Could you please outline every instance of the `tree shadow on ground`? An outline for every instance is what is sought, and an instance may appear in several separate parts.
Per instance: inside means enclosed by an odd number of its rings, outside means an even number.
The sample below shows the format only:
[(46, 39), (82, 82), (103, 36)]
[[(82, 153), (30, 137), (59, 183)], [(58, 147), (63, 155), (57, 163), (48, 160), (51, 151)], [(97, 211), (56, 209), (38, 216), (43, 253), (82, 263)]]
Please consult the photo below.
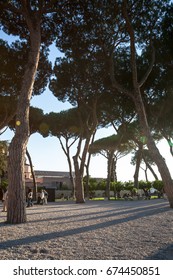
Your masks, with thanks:
[[(153, 205), (149, 205), (144, 207), (144, 206), (136, 208), (136, 207), (131, 208), (127, 207), (122, 208), (118, 209), (118, 208), (107, 210), (100, 211), (97, 213), (98, 212), (81, 213), (68, 216), (64, 217), (65, 216), (59, 217), (55, 217), (38, 220), (30, 220), (29, 223), (35, 223), (47, 221), (56, 221), (60, 222), (61, 221), (65, 223), (69, 221), (67, 220), (75, 219), (74, 221), (74, 222), (77, 221), (77, 222), (82, 221), (86, 221), (98, 219), (109, 218), (118, 216), (123, 215), (127, 215), (132, 214), (138, 212), (138, 213), (141, 212), (141, 217), (147, 215), (148, 211), (150, 212), (151, 210), (156, 213), (158, 210), (160, 213), (160, 209), (162, 209), (163, 213), (165, 208), (170, 210), (172, 209), (168, 208), (167, 204), (155, 204)], [(78, 218), (81, 217), (81, 219), (77, 220), (76, 220), (76, 218)]]
[[(158, 208), (150, 209), (147, 212), (146, 210), (138, 212), (137, 210), (131, 215), (126, 217), (122, 217), (114, 219), (107, 221), (100, 222), (95, 224), (84, 226), (79, 226), (75, 228), (53, 232), (42, 234), (24, 237), (19, 239), (11, 240), (0, 242), (0, 249), (7, 249), (13, 247), (29, 244), (50, 241), (50, 240), (62, 238), (79, 234), (107, 228), (112, 226), (116, 226), (116, 225), (130, 222), (144, 217), (151, 216), (170, 211), (172, 211), (173, 210), (168, 207), (159, 207), (159, 205), (158, 204)], [(60, 227), (61, 229), (61, 224)]]
[(145, 258), (147, 260), (173, 260), (173, 243), (172, 243), (168, 245), (159, 249), (159, 250), (155, 252), (151, 255)]

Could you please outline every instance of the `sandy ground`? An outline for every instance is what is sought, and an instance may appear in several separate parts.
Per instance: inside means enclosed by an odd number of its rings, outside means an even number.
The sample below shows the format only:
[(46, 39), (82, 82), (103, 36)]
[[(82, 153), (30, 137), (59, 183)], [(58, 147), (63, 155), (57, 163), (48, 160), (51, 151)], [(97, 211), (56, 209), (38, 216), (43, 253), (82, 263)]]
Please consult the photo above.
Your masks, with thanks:
[(173, 260), (173, 211), (166, 200), (160, 199), (147, 201), (88, 201), (84, 204), (77, 204), (73, 202), (64, 202), (50, 203), (47, 205), (35, 205), (31, 208), (27, 208), (27, 223), (16, 225), (9, 225), (5, 223), (6, 219), (6, 213), (2, 212), (2, 204), (0, 204), (0, 260), (8, 259), (10, 260), (21, 259), (26, 260), (31, 259), (44, 260), (87, 260), (91, 259), (96, 260), (104, 260), (108, 259), (115, 260), (121, 260), (134, 259), (138, 260), (147, 259), (166, 259)]

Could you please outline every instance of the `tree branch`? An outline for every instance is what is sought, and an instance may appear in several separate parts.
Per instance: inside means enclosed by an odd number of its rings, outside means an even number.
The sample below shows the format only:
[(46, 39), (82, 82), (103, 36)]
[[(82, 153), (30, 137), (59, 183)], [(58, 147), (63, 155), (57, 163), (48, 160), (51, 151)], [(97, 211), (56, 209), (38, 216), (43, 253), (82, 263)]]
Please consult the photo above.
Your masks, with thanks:
[(145, 83), (149, 76), (153, 68), (155, 60), (155, 49), (153, 44), (151, 41), (152, 54), (151, 61), (149, 66), (148, 69), (139, 83), (139, 87), (140, 87)]
[(0, 9), (3, 10), (3, 9), (8, 10), (12, 12), (17, 15), (20, 15), (22, 13), (22, 9), (18, 9), (13, 5), (9, 3), (0, 3)]
[(122, 6), (122, 13), (126, 22), (127, 30), (127, 31), (129, 34), (130, 38), (130, 42), (131, 58), (131, 65), (132, 73), (133, 83), (134, 89), (138, 89), (136, 88), (140, 85), (138, 85), (137, 71), (136, 56), (135, 38), (134, 30), (128, 14), (127, 7), (127, 2), (128, 1), (124, 0)]
[(112, 87), (116, 89), (118, 91), (128, 96), (133, 99), (134, 99), (133, 95), (130, 91), (126, 89), (120, 84), (119, 83), (115, 78), (114, 68), (113, 57), (113, 51), (109, 57), (109, 62), (110, 78), (112, 83)]

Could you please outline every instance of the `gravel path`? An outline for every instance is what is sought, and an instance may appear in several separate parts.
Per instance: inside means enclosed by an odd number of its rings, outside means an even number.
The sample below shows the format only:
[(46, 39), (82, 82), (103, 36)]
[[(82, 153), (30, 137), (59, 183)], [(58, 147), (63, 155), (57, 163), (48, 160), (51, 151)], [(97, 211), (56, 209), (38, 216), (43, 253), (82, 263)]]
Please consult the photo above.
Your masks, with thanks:
[[(6, 217), (6, 213), (0, 212), (0, 260), (7, 259), (11, 260), (20, 259), (26, 260), (29, 259), (43, 259), (47, 260), (51, 259), (60, 260), (86, 260), (90, 259), (97, 260), (104, 260), (108, 259), (115, 260), (138, 259), (136, 260), (149, 259), (168, 259), (173, 260), (173, 209), (170, 209), (167, 201), (160, 199), (159, 200), (141, 201), (88, 201), (84, 204), (76, 204), (73, 202), (66, 202), (50, 203), (44, 206), (39, 205), (35, 205), (31, 208), (27, 208), (27, 216), (28, 222), (24, 224), (14, 225), (9, 225), (5, 223)], [(2, 211), (2, 204), (0, 204), (0, 211)]]

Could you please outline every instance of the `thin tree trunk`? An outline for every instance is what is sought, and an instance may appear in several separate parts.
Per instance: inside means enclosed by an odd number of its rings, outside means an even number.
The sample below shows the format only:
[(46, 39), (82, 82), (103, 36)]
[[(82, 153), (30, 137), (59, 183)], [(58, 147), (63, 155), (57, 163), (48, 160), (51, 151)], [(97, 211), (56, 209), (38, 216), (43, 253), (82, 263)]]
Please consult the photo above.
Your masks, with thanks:
[(79, 142), (77, 147), (77, 151), (75, 156), (73, 156), (74, 167), (75, 173), (75, 193), (76, 203), (83, 203), (85, 202), (84, 198), (84, 194), (83, 179), (83, 174), (81, 174), (81, 171), (79, 166), (79, 162), (78, 162), (81, 149), (82, 142), (82, 138), (83, 137), (79, 138)]
[(85, 143), (83, 149), (80, 165), (79, 162), (79, 158), (81, 147), (82, 142), (82, 138), (81, 137), (77, 148), (77, 152), (75, 156), (73, 156), (74, 165), (75, 173), (75, 189), (76, 203), (85, 203), (84, 194), (83, 177), (85, 164), (87, 152), (88, 152), (91, 136), (92, 135), (87, 135), (89, 136), (85, 139)]
[(158, 181), (158, 176), (157, 175), (154, 171), (150, 164), (146, 161), (144, 157), (143, 158), (147, 168), (149, 169), (156, 181), (157, 179)]
[(107, 178), (106, 189), (106, 196), (108, 199), (109, 201), (110, 199), (110, 190), (111, 174), (113, 161), (114, 151), (113, 151), (109, 153), (108, 158), (107, 174)]
[(148, 124), (145, 112), (144, 105), (139, 91), (138, 94), (135, 99), (135, 103), (138, 114), (140, 120), (140, 124), (147, 139), (147, 145), (152, 157), (158, 168), (163, 181), (164, 186), (164, 190), (166, 193), (167, 194), (171, 209), (172, 207), (173, 209), (173, 184), (171, 176), (168, 168), (166, 164), (164, 159), (159, 152), (158, 148), (157, 148), (155, 143), (151, 135)]
[(146, 165), (145, 174), (146, 182), (148, 182), (148, 178), (147, 171), (148, 169)]
[(35, 172), (34, 171), (31, 157), (28, 151), (28, 149), (26, 149), (26, 154), (28, 158), (30, 166), (32, 176), (33, 182), (33, 188), (34, 186), (33, 192), (33, 196), (36, 201), (37, 188), (37, 185), (35, 176)]
[(25, 189), (24, 166), (26, 150), (28, 140), (30, 135), (29, 130), (29, 113), (30, 101), (32, 94), (34, 82), (39, 60), (40, 52), (40, 41), (41, 43), (40, 29), (35, 27), (30, 35), (31, 41), (31, 45), (29, 53), (28, 62), (25, 69), (24, 76), (22, 82), (21, 90), (18, 102), (16, 116), (16, 129), (15, 134), (10, 145), (9, 151), (8, 174), (9, 179), (8, 194), (8, 201), (7, 222), (13, 224), (26, 222), (26, 206)]
[(138, 146), (139, 144), (138, 148), (139, 146), (137, 153), (136, 166), (134, 176), (134, 188), (137, 188), (138, 190), (139, 184), (139, 180), (138, 182), (139, 174), (140, 166), (142, 158), (142, 156), (143, 144), (140, 144), (139, 142)]
[(84, 194), (83, 177), (80, 171), (78, 160), (78, 158), (76, 155), (74, 156), (73, 157), (75, 172), (75, 191), (76, 203), (83, 203), (85, 202), (84, 195)]
[[(86, 197), (90, 198), (89, 197), (89, 175), (90, 177), (89, 172), (89, 168), (91, 157), (91, 153), (89, 153), (88, 156), (87, 162), (85, 166), (86, 170), (86, 189), (85, 187)], [(93, 144), (95, 136), (96, 131), (95, 131), (92, 136), (92, 139), (90, 145)]]
[[(85, 142), (82, 153), (81, 158), (80, 156), (82, 140), (83, 140), (83, 135), (80, 136), (79, 145), (78, 143), (77, 151), (76, 155), (73, 158), (74, 162), (75, 174), (75, 187), (76, 199), (76, 203), (83, 203), (85, 202), (84, 198), (84, 194), (83, 177), (86, 159), (89, 148), (89, 146), (93, 133), (95, 133), (96, 127), (98, 123), (97, 118), (97, 109), (96, 111), (97, 103), (97, 98), (92, 100), (92, 102), (91, 106), (86, 105), (86, 103), (82, 100), (78, 99), (79, 117), (79, 122), (81, 130), (82, 131), (85, 125)], [(85, 109), (87, 109), (87, 117), (84, 122), (82, 121), (81, 112)], [(80, 164), (79, 163), (79, 159), (81, 159)]]
[(71, 145), (68, 145), (68, 139), (69, 141), (68, 137), (66, 137), (64, 136), (65, 141), (66, 145), (66, 149), (64, 146), (62, 141), (60, 137), (58, 137), (59, 141), (61, 145), (62, 149), (64, 152), (67, 158), (69, 169), (70, 180), (72, 188), (72, 193), (74, 199), (75, 197), (75, 184), (73, 174), (72, 168), (72, 164), (70, 154), (70, 148), (76, 141), (76, 139), (73, 141)]

